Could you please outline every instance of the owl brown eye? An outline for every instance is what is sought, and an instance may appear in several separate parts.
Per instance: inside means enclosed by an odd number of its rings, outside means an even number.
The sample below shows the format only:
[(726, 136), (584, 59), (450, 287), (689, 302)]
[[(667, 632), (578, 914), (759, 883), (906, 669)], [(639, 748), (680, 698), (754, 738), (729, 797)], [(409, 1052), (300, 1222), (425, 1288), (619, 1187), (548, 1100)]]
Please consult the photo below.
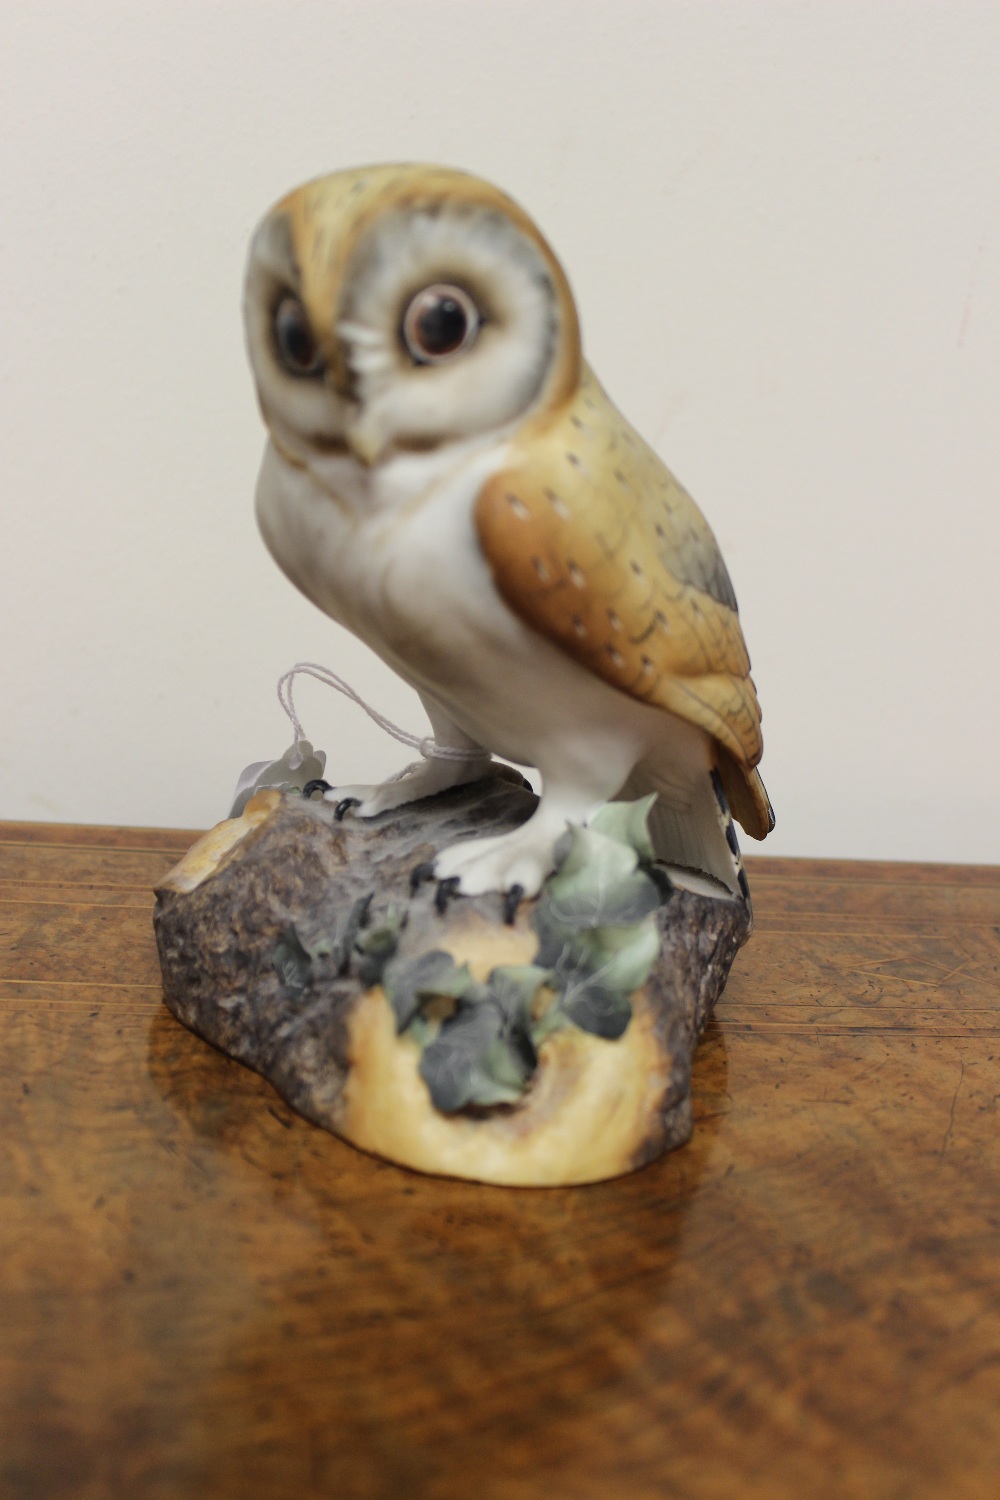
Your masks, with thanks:
[(298, 298), (290, 294), (283, 297), (277, 308), (274, 319), (274, 337), (280, 361), (288, 372), (296, 376), (312, 376), (321, 373), (324, 367), (323, 360), (304, 309)]
[(412, 299), (404, 316), (402, 328), (404, 342), (414, 360), (422, 364), (437, 363), (455, 356), (471, 345), (478, 332), (481, 320), (478, 310), (469, 295), (459, 287), (446, 284), (437, 284), (423, 290)]

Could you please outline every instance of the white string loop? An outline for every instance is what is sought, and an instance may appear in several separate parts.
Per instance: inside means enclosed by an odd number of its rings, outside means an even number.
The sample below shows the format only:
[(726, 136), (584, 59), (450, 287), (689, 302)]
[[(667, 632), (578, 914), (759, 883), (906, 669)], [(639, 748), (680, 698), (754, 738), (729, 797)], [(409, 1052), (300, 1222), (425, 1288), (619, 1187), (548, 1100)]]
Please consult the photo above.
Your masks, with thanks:
[(385, 716), (365, 702), (353, 688), (336, 674), (319, 664), (301, 661), (282, 675), (277, 684), (278, 699), (292, 726), (296, 742), (306, 738), (294, 705), (292, 683), (297, 675), (308, 675), (341, 693), (361, 708), (385, 732), (400, 743), (419, 752), (426, 759), (439, 759), (457, 761), (473, 761), (483, 758), (485, 752), (480, 749), (466, 749), (439, 745), (432, 736), (418, 737), (401, 729)]

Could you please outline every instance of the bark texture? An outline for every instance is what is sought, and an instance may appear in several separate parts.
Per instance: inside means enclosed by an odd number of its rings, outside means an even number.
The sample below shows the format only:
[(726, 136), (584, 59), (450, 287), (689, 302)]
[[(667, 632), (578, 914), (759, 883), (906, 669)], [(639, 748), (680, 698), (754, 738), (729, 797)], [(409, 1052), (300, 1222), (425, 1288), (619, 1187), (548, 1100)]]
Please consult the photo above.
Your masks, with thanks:
[[(633, 998), (633, 1021), (620, 1040), (610, 1041), (565, 1027), (540, 1048), (538, 1070), (522, 1103), (447, 1117), (434, 1110), (418, 1072), (418, 1049), (406, 1036), (397, 1038), (389, 1004), (354, 943), (360, 910), (368, 929), (402, 918), (396, 952), (404, 959), (442, 948), (483, 978), (495, 964), (530, 963), (538, 946), (529, 901), (506, 923), (501, 895), (443, 900), (432, 879), (411, 888), (412, 872), (457, 839), (503, 832), (525, 821), (536, 801), (524, 786), (500, 779), (465, 787), (369, 820), (336, 819), (331, 805), (277, 792), (260, 793), (241, 820), (218, 826), (159, 885), (154, 918), (166, 1006), (181, 1022), (226, 1053), (262, 1074), (305, 1117), (364, 1148), (425, 1171), (524, 1185), (597, 1180), (632, 1170), (689, 1138), (691, 1055), (751, 925), (744, 905), (674, 890), (657, 912), (662, 951), (648, 982)], [(290, 936), (292, 964), (279, 960)]]

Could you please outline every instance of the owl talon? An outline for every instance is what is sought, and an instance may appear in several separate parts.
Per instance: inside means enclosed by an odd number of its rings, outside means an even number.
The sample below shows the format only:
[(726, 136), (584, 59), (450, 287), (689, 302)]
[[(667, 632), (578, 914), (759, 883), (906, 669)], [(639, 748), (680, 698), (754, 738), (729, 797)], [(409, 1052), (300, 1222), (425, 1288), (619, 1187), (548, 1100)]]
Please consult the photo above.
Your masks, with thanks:
[(539, 819), (537, 812), (527, 823), (510, 833), (488, 838), (462, 841), (443, 850), (435, 861), (436, 874), (441, 881), (458, 880), (462, 894), (469, 896), (501, 891), (507, 898), (503, 908), (505, 922), (509, 908), (516, 917), (517, 902), (537, 894), (553, 864), (553, 847), (564, 826), (563, 820)]
[(415, 896), (421, 885), (434, 878), (434, 867), (433, 862), (422, 862), (413, 868), (409, 877), (409, 890), (411, 898)]
[(514, 926), (517, 913), (525, 894), (524, 887), (519, 884), (513, 884), (505, 894), (503, 904), (503, 920), (505, 925)]
[(360, 805), (361, 799), (354, 797), (345, 797), (336, 804), (334, 815), (335, 821), (341, 822), (351, 807)]
[(439, 881), (435, 895), (434, 904), (438, 913), (444, 915), (451, 900), (459, 894), (461, 882), (458, 877), (450, 877)]
[(331, 784), (320, 778), (316, 778), (306, 783), (302, 790), (303, 799), (310, 800), (317, 791), (324, 795), (327, 791), (332, 790)]

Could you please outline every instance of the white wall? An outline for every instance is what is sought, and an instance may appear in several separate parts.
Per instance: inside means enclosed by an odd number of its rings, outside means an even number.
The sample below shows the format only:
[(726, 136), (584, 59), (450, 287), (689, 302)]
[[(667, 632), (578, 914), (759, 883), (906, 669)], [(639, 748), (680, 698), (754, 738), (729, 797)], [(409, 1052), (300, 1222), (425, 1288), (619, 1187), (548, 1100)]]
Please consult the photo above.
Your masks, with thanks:
[[(565, 261), (580, 301), (589, 356), (611, 393), (694, 493), (715, 527), (734, 577), (765, 712), (765, 775), (780, 821), (766, 848), (778, 853), (996, 861), (1000, 523), (1000, 8), (993, 4), (728, 3), (608, 0), (231, 0), (10, 0), (2, 7), (3, 301), (0, 816), (194, 826), (222, 817), (241, 765), (284, 748), (289, 736), (272, 690), (279, 671), (301, 657), (328, 662), (405, 726), (422, 727), (418, 702), (383, 666), (296, 595), (262, 549), (250, 508), (262, 437), (242, 348), (238, 301), (245, 244), (255, 220), (287, 187), (327, 169), (383, 158), (443, 159), (495, 179), (534, 212)], [(341, 781), (384, 775), (401, 756), (354, 708), (306, 683), (300, 709)]]

